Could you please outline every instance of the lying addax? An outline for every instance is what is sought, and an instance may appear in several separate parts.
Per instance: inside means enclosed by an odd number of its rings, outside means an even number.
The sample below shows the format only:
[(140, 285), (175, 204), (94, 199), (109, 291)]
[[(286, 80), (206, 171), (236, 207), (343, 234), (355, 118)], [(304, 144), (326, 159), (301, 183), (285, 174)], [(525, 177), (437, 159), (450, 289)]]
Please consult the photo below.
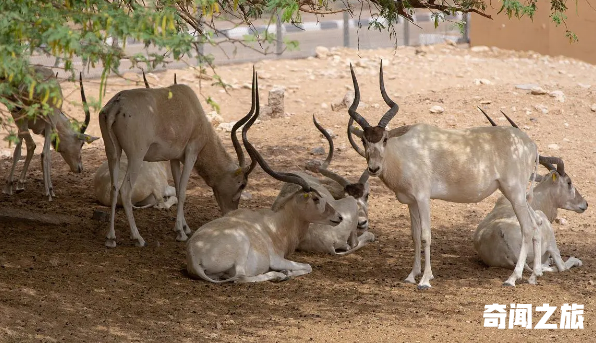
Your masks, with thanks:
[[(79, 131), (75, 131), (72, 124), (62, 111), (63, 98), (61, 88), (51, 69), (37, 66), (33, 68), (39, 82), (51, 82), (52, 92), (57, 92), (58, 96), (46, 102), (53, 111), (43, 118), (40, 114), (34, 118), (28, 118), (27, 115), (19, 105), (29, 106), (44, 103), (44, 92), (38, 91), (34, 92), (31, 100), (27, 95), (29, 91), (22, 86), (19, 93), (6, 99), (16, 105), (10, 112), (17, 125), (19, 142), (16, 144), (13, 156), (13, 162), (3, 193), (12, 195), (14, 191), (19, 192), (24, 190), (24, 185), (28, 168), (33, 157), (36, 146), (29, 130), (36, 134), (41, 135), (45, 138), (41, 159), (45, 194), (50, 201), (55, 197), (51, 179), (51, 158), (50, 147), (53, 146), (61, 155), (74, 173), (81, 173), (83, 169), (81, 154), (83, 144), (95, 141), (98, 137), (88, 136), (85, 132), (90, 120), (90, 115), (87, 105), (82, 80), (82, 74), (80, 78), (81, 96), (85, 113), (85, 120)], [(25, 140), (27, 151), (25, 160), (21, 174), (17, 183), (13, 178), (16, 165), (21, 156), (22, 141)], [(57, 135), (57, 139), (51, 139), (54, 131)]]
[[(384, 129), (400, 108), (389, 98), (384, 89), (382, 63), (380, 73), (380, 88), (383, 99), (390, 108), (383, 116), (376, 127), (372, 127), (356, 110), (360, 99), (360, 94), (353, 68), (351, 70), (355, 93), (355, 98), (348, 111), (350, 115), (364, 130), (356, 132), (362, 138), (369, 174), (380, 178), (388, 188), (395, 192), (397, 199), (409, 206), (412, 236), (414, 243), (414, 265), (405, 282), (415, 283), (415, 279), (421, 272), (421, 243), (424, 244), (425, 268), (417, 288), (424, 289), (431, 287), (430, 282), (433, 278), (430, 256), (431, 234), (430, 211), (430, 199), (439, 199), (452, 202), (473, 203), (480, 201), (499, 189), (512, 204), (523, 231), (520, 258), (514, 271), (505, 284), (513, 286), (522, 275), (529, 243), (533, 242), (535, 253), (540, 251), (540, 236), (532, 234), (537, 229), (536, 216), (526, 201), (526, 187), (531, 174), (537, 168), (538, 156), (536, 144), (524, 133), (518, 129), (509, 127), (484, 127), (459, 130), (447, 130), (425, 124), (403, 126), (389, 131)], [(540, 257), (538, 252), (534, 258), (533, 272), (537, 277), (542, 274)]]
[(255, 282), (271, 280), (281, 281), (293, 276), (308, 274), (312, 269), (310, 265), (289, 260), (285, 258), (294, 251), (306, 233), (310, 223), (319, 223), (327, 225), (337, 225), (343, 220), (338, 212), (313, 188), (302, 178), (294, 174), (273, 171), (246, 138), (246, 133), (259, 114), (258, 92), (255, 99), (254, 90), (259, 86), (253, 82), (253, 101), (257, 102), (256, 115), (244, 126), (242, 134), (244, 144), (252, 159), (257, 161), (264, 171), (278, 180), (298, 184), (301, 189), (286, 199), (277, 211), (266, 209), (255, 210), (239, 209), (204, 225), (195, 232), (187, 243), (187, 271), (193, 277), (216, 283), (227, 282)]
[[(226, 151), (221, 141), (206, 117), (199, 100), (193, 90), (186, 85), (173, 85), (165, 88), (124, 90), (115, 95), (102, 109), (99, 119), (111, 176), (111, 215), (109, 231), (107, 235), (106, 246), (116, 247), (116, 239), (114, 227), (115, 211), (119, 191), (121, 192), (122, 202), (131, 230), (131, 237), (136, 240), (137, 247), (145, 245), (144, 239), (140, 236), (133, 216), (131, 197), (133, 188), (143, 161), (170, 161), (178, 202), (175, 230), (179, 241), (186, 241), (190, 230), (185, 220), (184, 213), (185, 192), (193, 165), (198, 173), (213, 190), (217, 202), (223, 214), (232, 210), (237, 209), (241, 194), (247, 183), (248, 176), (254, 167), (256, 162), (246, 165), (243, 152), (235, 132), (250, 116), (254, 108), (254, 102), (248, 115), (234, 125), (231, 136), (239, 161), (237, 165)], [(119, 163), (122, 150), (128, 157), (128, 167), (121, 188), (119, 182)], [(181, 172), (180, 162), (184, 164)]]
[[(351, 183), (341, 176), (327, 169), (333, 157), (333, 140), (327, 131), (321, 127), (313, 115), (313, 121), (318, 130), (325, 136), (328, 141), (330, 150), (326, 159), (321, 166), (307, 165), (307, 169), (313, 172), (318, 172), (325, 176), (322, 180), (303, 173), (296, 173), (308, 182), (310, 186), (318, 190), (333, 206), (343, 217), (342, 223), (334, 227), (318, 224), (311, 224), (305, 238), (298, 246), (298, 250), (343, 255), (351, 253), (363, 247), (375, 239), (375, 235), (368, 231), (368, 195), (370, 190), (368, 182), (368, 171), (364, 172), (357, 183)], [(286, 197), (296, 191), (296, 185), (285, 183), (272, 207), (275, 211), (279, 203), (283, 202)], [(341, 197), (333, 199), (329, 187), (335, 189), (331, 184), (325, 181), (331, 181), (341, 186), (342, 193)], [(358, 237), (359, 230), (364, 232)]]
[[(137, 208), (154, 207), (162, 209), (167, 209), (177, 203), (176, 193), (175, 188), (168, 184), (168, 178), (167, 169), (163, 162), (151, 162), (143, 161), (136, 181), (131, 194), (131, 200), (133, 207)], [(97, 200), (104, 206), (111, 206), (111, 179), (108, 164), (106, 160), (97, 170), (94, 177), (94, 189)], [(119, 171), (119, 178), (118, 183), (122, 184), (123, 179), (128, 166), (128, 162), (125, 155), (121, 157)], [(119, 195), (117, 205), (122, 206), (121, 198)]]
[[(575, 266), (581, 266), (581, 260), (571, 256), (567, 261), (563, 262), (555, 239), (555, 235), (551, 224), (556, 217), (558, 208), (566, 209), (580, 213), (584, 212), (588, 206), (587, 202), (575, 188), (569, 176), (565, 173), (563, 161), (559, 160), (555, 169), (551, 164), (546, 164), (550, 171), (546, 176), (537, 178), (538, 183), (534, 190), (533, 198), (530, 203), (531, 206), (542, 219), (542, 224), (538, 226), (541, 237), (541, 259), (543, 271), (563, 271)], [(517, 263), (522, 242), (520, 227), (510, 202), (504, 197), (500, 197), (492, 210), (476, 229), (473, 240), (475, 248), (483, 262), (489, 266), (508, 268), (513, 268)], [(530, 248), (527, 260), (533, 259), (534, 253)], [(549, 267), (551, 257), (554, 261), (556, 268)]]
[[(575, 266), (581, 266), (583, 262), (572, 256), (564, 263), (561, 257), (556, 242), (553, 228), (550, 224), (556, 218), (558, 209), (560, 208), (582, 213), (587, 209), (588, 204), (574, 186), (568, 174), (565, 173), (563, 161), (559, 158), (540, 156), (540, 163), (550, 171), (545, 177), (536, 176), (536, 180), (540, 183), (534, 188), (534, 195), (530, 205), (542, 219), (542, 225), (539, 226), (542, 244), (542, 262), (544, 271), (563, 271)], [(500, 197), (494, 208), (480, 224), (474, 234), (474, 246), (483, 262), (490, 266), (511, 268), (516, 264), (521, 246), (521, 236), (518, 223), (510, 203), (506, 198)], [(498, 126), (483, 109), (479, 109), (493, 126)], [(513, 127), (519, 128), (505, 113), (501, 112)], [(531, 260), (534, 252), (530, 249), (527, 260)], [(554, 260), (556, 268), (550, 267), (550, 259)], [(557, 164), (557, 169), (550, 163)]]

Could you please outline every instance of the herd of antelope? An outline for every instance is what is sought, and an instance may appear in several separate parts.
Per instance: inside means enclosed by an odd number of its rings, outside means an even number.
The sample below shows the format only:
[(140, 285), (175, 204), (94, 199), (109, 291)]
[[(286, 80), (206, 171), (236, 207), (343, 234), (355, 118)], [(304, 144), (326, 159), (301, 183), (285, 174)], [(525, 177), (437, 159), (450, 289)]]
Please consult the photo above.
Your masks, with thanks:
[[(352, 183), (329, 169), (334, 149), (333, 139), (313, 116), (314, 125), (328, 141), (329, 151), (325, 161), (304, 166), (309, 171), (274, 171), (249, 140), (248, 133), (260, 114), (258, 77), (253, 67), (251, 108), (247, 114), (232, 127), (231, 136), (237, 159), (230, 155), (208, 120), (197, 96), (189, 86), (175, 83), (168, 87), (153, 89), (147, 87), (121, 91), (111, 98), (98, 114), (107, 160), (95, 173), (94, 188), (98, 202), (111, 208), (109, 226), (105, 246), (116, 247), (115, 220), (117, 204), (123, 207), (135, 245), (146, 245), (135, 222), (133, 208), (149, 207), (168, 208), (177, 203), (175, 227), (176, 241), (186, 241), (187, 270), (190, 276), (217, 283), (283, 280), (312, 272), (311, 265), (288, 260), (288, 255), (298, 250), (344, 255), (355, 251), (376, 239), (369, 230), (369, 177), (377, 177), (409, 208), (414, 254), (413, 268), (405, 281), (414, 284), (419, 276), (418, 289), (428, 289), (432, 281), (430, 199), (464, 203), (478, 203), (499, 189), (502, 194), (494, 208), (478, 226), (473, 238), (473, 244), (481, 260), (489, 266), (513, 268), (513, 272), (504, 284), (514, 287), (525, 269), (531, 273), (529, 283), (534, 284), (543, 271), (562, 271), (583, 264), (577, 257), (562, 261), (551, 224), (560, 208), (582, 213), (587, 209), (587, 203), (574, 186), (560, 158), (541, 156), (535, 143), (507, 116), (511, 126), (498, 126), (484, 113), (492, 125), (458, 130), (449, 130), (422, 123), (386, 129), (400, 108), (385, 92), (382, 61), (379, 76), (381, 97), (389, 108), (375, 127), (357, 112), (360, 93), (354, 69), (350, 67), (355, 96), (349, 109), (348, 138), (351, 145), (368, 163), (357, 182)], [(22, 107), (15, 106), (11, 112), (18, 126), (20, 142), (16, 146), (4, 193), (10, 194), (24, 190), (25, 178), (35, 147), (30, 130), (45, 137), (42, 158), (44, 193), (50, 201), (54, 196), (50, 175), (50, 145), (54, 146), (74, 172), (82, 172), (81, 146), (99, 138), (84, 134), (90, 120), (81, 78), (81, 95), (85, 111), (85, 120), (79, 131), (75, 130), (61, 110), (61, 101), (54, 104), (50, 114), (44, 119), (24, 119)], [(212, 190), (223, 215), (203, 225), (193, 233), (184, 216), (186, 190), (193, 167)], [(253, 210), (238, 208), (242, 193), (248, 183), (249, 176), (257, 164), (269, 175), (284, 183), (271, 208)], [(15, 166), (20, 158), (22, 139), (26, 143), (27, 153), (20, 178), (14, 181)], [(50, 69), (34, 67), (39, 78), (59, 85)], [(169, 161), (174, 187), (168, 186), (168, 173), (163, 161)], [(36, 95), (22, 103), (29, 105), (41, 101)], [(537, 171), (540, 164), (549, 170), (543, 177)], [(11, 101), (27, 99), (16, 93)], [(236, 135), (241, 126), (241, 143)], [(422, 250), (424, 254), (424, 271), (421, 262)], [(359, 145), (352, 136), (362, 139)]]

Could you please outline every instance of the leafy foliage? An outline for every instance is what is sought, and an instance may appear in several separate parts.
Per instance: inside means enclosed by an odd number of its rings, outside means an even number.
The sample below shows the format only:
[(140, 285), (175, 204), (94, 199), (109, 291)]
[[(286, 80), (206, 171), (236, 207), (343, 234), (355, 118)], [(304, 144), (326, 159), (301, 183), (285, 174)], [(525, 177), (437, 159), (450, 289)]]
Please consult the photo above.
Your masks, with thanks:
[[(38, 78), (28, 64), (32, 56), (49, 55), (60, 58), (61, 68), (75, 78), (74, 58), (80, 58), (85, 65), (102, 67), (100, 97), (93, 104), (98, 107), (105, 93), (106, 79), (111, 72), (117, 74), (121, 59), (128, 59), (132, 64), (149, 70), (172, 60), (177, 60), (185, 56), (196, 58), (202, 64), (201, 68), (212, 67), (213, 57), (202, 53), (201, 46), (207, 44), (218, 46), (225, 44), (241, 45), (265, 53), (274, 53), (267, 48), (276, 42), (275, 35), (269, 33), (257, 34), (253, 24), (253, 20), (266, 19), (273, 24), (279, 15), (281, 22), (301, 23), (301, 13), (325, 14), (348, 11), (353, 15), (355, 9), (367, 5), (372, 20), (368, 28), (387, 31), (392, 34), (400, 16), (412, 21), (413, 9), (424, 8), (432, 10), (435, 25), (446, 16), (461, 12), (474, 12), (488, 17), (484, 12), (488, 2), (484, 0), (455, 0), (449, 1), (423, 0), (361, 0), (349, 2), (334, 0), (89, 0), (13, 0), (0, 2), (0, 73), (0, 100), (9, 111), (17, 107), (23, 109), (22, 115), (28, 117), (47, 114), (60, 105), (51, 101), (62, 101), (54, 86)], [(502, 0), (501, 10), (510, 17), (534, 16), (538, 0)], [(254, 33), (241, 39), (228, 38), (219, 28), (222, 21), (233, 27), (244, 25), (252, 27)], [(551, 18), (556, 24), (565, 23), (566, 0), (551, 0)], [(9, 140), (15, 141), (14, 121), (6, 110), (0, 109), (0, 130), (10, 131)], [(146, 47), (157, 47), (146, 52), (126, 55), (124, 48), (130, 39), (143, 42)], [(285, 48), (296, 49), (298, 44), (293, 41), (284, 41)], [(578, 40), (574, 33), (567, 31), (566, 35), (571, 40)], [(226, 87), (220, 79), (215, 78), (214, 82)]]

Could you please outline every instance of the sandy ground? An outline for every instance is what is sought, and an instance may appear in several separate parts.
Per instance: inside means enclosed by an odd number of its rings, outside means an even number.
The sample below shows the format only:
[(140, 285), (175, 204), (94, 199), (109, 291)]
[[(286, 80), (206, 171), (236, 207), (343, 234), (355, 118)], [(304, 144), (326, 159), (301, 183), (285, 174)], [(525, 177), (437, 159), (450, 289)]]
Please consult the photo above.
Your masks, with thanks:
[[(25, 192), (11, 196), (0, 194), (0, 233), (4, 237), (0, 249), (0, 342), (128, 342), (276, 341), (443, 342), (500, 342), (507, 338), (528, 341), (593, 341), (595, 299), (594, 210), (582, 214), (560, 211), (558, 216), (566, 218), (566, 225), (554, 224), (562, 256), (578, 256), (585, 265), (560, 274), (546, 274), (535, 287), (524, 281), (515, 288), (500, 287), (511, 271), (482, 266), (473, 250), (471, 235), (482, 218), (490, 211), (498, 193), (477, 204), (432, 203), (432, 260), (435, 279), (430, 290), (418, 291), (414, 285), (404, 283), (413, 261), (408, 211), (378, 179), (372, 179), (370, 229), (379, 240), (354, 254), (342, 257), (297, 252), (292, 259), (312, 264), (313, 273), (284, 282), (243, 285), (214, 285), (190, 279), (185, 275), (184, 244), (174, 241), (175, 208), (168, 210), (147, 209), (135, 211), (136, 222), (149, 246), (137, 249), (128, 238), (128, 227), (122, 210), (117, 211), (118, 248), (106, 249), (103, 244), (108, 224), (91, 219), (95, 209), (106, 210), (93, 199), (91, 187), (94, 170), (105, 160), (102, 139), (84, 148), (84, 174), (74, 175), (54, 151), (52, 177), (57, 198), (50, 203), (41, 196), (43, 187), (38, 155), (31, 165)], [(251, 140), (276, 169), (300, 170), (315, 147), (326, 145), (310, 121), (313, 113), (324, 126), (335, 131), (337, 152), (332, 167), (354, 180), (365, 167), (365, 160), (349, 147), (345, 133), (347, 111), (332, 112), (329, 104), (341, 99), (350, 86), (348, 61), (358, 62), (357, 72), (364, 104), (358, 111), (374, 123), (386, 110), (378, 89), (378, 62), (384, 58), (386, 89), (401, 108), (391, 126), (424, 122), (447, 128), (463, 128), (487, 124), (475, 107), (481, 104), (495, 119), (502, 108), (536, 141), (542, 154), (564, 157), (566, 170), (589, 203), (596, 191), (594, 114), (589, 107), (596, 102), (596, 67), (568, 59), (505, 51), (471, 51), (467, 48), (440, 45), (416, 55), (414, 48), (368, 51), (339, 50), (326, 59), (278, 60), (257, 63), (263, 102), (272, 86), (286, 86), (286, 117), (260, 122), (251, 133)], [(484, 304), (520, 303), (561, 305), (574, 302), (585, 305), (584, 330), (500, 330), (483, 327)], [(153, 87), (170, 85), (175, 71), (180, 82), (191, 84), (196, 91), (219, 102), (224, 121), (238, 120), (250, 108), (250, 90), (241, 86), (251, 79), (251, 64), (218, 67), (223, 80), (235, 86), (227, 93), (203, 80), (201, 89), (192, 70), (172, 70), (149, 77)], [(186, 218), (193, 230), (220, 215), (211, 191), (194, 172), (187, 192)], [(240, 203), (243, 208), (270, 207), (281, 184), (256, 168), (247, 187), (253, 198)], [(75, 85), (65, 82), (66, 112), (83, 119)], [(559, 90), (565, 94), (565, 102), (514, 87), (526, 83), (536, 83), (548, 91)], [(110, 79), (106, 101), (119, 90), (142, 85), (120, 79)], [(0, 173), (4, 179), (10, 166), (11, 149), (3, 145)], [(86, 80), (87, 94), (98, 97), (98, 80)], [(89, 133), (99, 135), (97, 113), (93, 113)], [(218, 131), (228, 151), (233, 152), (228, 132)], [(445, 113), (431, 114), (429, 108), (441, 105)], [(549, 322), (559, 323), (559, 309)], [(534, 312), (534, 325), (541, 315)]]

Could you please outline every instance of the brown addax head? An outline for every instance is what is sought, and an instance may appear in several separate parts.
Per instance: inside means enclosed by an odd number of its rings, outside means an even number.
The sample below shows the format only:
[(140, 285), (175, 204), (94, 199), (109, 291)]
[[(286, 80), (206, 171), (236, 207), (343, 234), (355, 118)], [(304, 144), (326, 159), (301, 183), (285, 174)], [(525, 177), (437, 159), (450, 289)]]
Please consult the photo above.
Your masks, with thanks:
[(380, 90), (384, 101), (390, 108), (383, 116), (377, 125), (373, 127), (356, 111), (360, 100), (360, 94), (358, 85), (352, 65), (350, 65), (352, 79), (354, 86), (355, 97), (353, 102), (348, 111), (350, 117), (358, 123), (362, 127), (363, 131), (359, 131), (353, 132), (362, 139), (365, 149), (364, 153), (368, 163), (368, 170), (371, 176), (377, 176), (381, 174), (384, 155), (384, 150), (388, 140), (388, 133), (386, 127), (390, 120), (396, 115), (399, 110), (399, 106), (392, 100), (388, 96), (385, 90), (383, 76), (383, 67), (381, 61), (379, 78), (380, 82)]

